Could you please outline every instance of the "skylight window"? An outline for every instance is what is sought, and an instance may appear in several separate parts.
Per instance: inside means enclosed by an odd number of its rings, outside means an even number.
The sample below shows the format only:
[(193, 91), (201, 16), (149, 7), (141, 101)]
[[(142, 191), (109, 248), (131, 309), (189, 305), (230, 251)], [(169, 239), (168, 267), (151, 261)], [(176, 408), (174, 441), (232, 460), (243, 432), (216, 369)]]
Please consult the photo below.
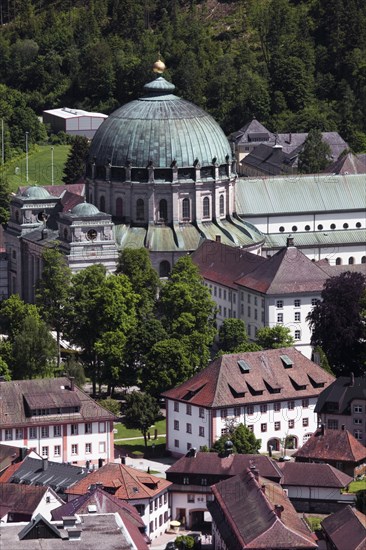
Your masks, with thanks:
[(243, 373), (247, 373), (250, 372), (250, 367), (246, 361), (244, 360), (238, 360), (237, 362), (241, 372)]
[(282, 361), (285, 368), (292, 368), (293, 364), (294, 364), (292, 360), (292, 359), (289, 358), (288, 355), (281, 355), (280, 357)]

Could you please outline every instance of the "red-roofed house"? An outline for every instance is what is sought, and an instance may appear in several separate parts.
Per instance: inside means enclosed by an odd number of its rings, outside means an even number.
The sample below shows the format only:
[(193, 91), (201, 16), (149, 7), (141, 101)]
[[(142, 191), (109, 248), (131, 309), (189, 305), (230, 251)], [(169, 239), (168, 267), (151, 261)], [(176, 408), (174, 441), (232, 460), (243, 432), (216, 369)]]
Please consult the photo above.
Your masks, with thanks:
[(325, 536), (327, 550), (364, 550), (366, 547), (366, 516), (349, 505), (345, 509), (331, 515), (324, 519), (321, 524), (323, 532)]
[(0, 520), (5, 523), (29, 521), (40, 512), (47, 520), (51, 520), (51, 511), (64, 503), (64, 502), (51, 488), (42, 486), (22, 485), (11, 483), (0, 483)]
[(334, 377), (325, 371), (294, 348), (282, 348), (255, 352), (224, 355), (215, 359), (203, 370), (179, 386), (164, 393), (166, 400), (167, 434), (166, 447), (175, 456), (182, 456), (192, 447), (199, 449), (204, 446), (210, 447), (222, 434), (227, 433), (228, 421), (246, 424), (262, 442), (261, 451), (267, 451), (271, 445), (274, 450), (279, 451), (286, 437), (288, 447), (297, 448), (317, 429), (317, 419), (314, 410), (320, 392), (333, 381)]
[(214, 500), (208, 503), (208, 507), (213, 519), (212, 525), (213, 545), (213, 550), (242, 550), (247, 548), (256, 549), (290, 550), (299, 549), (314, 549), (318, 547), (311, 533), (303, 521), (298, 516), (290, 501), (280, 486), (263, 478), (248, 470), (241, 474), (221, 482), (212, 487)]
[(163, 534), (168, 527), (170, 518), (170, 505), (168, 497), (168, 488), (172, 483), (164, 479), (135, 469), (122, 464), (110, 463), (90, 474), (65, 491), (69, 496), (69, 500), (77, 496), (84, 495), (98, 486), (119, 499), (125, 500), (136, 508), (145, 524), (147, 536), (153, 539)]

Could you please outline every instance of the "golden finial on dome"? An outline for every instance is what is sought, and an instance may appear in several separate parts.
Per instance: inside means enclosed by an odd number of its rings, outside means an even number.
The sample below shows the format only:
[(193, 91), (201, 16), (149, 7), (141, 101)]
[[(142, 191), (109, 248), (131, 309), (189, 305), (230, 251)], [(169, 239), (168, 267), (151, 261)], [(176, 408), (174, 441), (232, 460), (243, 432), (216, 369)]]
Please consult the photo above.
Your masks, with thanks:
[(166, 67), (166, 66), (162, 60), (160, 59), (161, 55), (159, 53), (159, 57), (158, 59), (153, 65), (153, 72), (156, 73), (161, 74), (165, 71)]

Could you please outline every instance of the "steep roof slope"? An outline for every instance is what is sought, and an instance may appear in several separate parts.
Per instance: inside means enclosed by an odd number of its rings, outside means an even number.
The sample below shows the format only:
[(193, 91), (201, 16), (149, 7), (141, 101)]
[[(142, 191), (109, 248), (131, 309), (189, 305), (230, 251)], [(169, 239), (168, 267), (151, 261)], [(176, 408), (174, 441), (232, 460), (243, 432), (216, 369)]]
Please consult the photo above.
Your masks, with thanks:
[(323, 430), (319, 429), (308, 439), (304, 445), (292, 455), (296, 458), (304, 458), (328, 461), (353, 462), (359, 462), (366, 459), (366, 448), (358, 441), (354, 437), (348, 430)]
[(325, 518), (321, 523), (323, 529), (333, 544), (335, 550), (364, 550), (366, 547), (366, 516), (360, 512), (348, 505), (337, 512)]
[(344, 488), (350, 484), (353, 480), (352, 477), (328, 464), (318, 463), (284, 462), (278, 464), (282, 472), (283, 476), (281, 481), (281, 485), (288, 486), (322, 487), (337, 488)]

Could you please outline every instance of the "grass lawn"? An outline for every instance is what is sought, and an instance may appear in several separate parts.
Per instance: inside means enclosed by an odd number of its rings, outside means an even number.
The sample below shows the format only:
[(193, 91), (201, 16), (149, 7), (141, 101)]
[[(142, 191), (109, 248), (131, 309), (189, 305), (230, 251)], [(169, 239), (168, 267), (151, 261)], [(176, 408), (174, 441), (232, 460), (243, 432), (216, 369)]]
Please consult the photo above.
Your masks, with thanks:
[[(166, 437), (159, 437), (155, 440), (148, 440), (148, 444), (146, 454), (145, 453), (144, 441), (142, 437), (142, 439), (133, 440), (129, 440), (121, 442), (117, 442), (115, 445), (116, 449), (119, 449), (121, 456), (127, 456), (133, 457), (135, 451), (144, 454), (146, 458), (150, 458), (152, 459), (164, 456), (165, 454), (165, 449)], [(154, 448), (151, 446), (154, 445)]]
[[(115, 423), (114, 427), (117, 431), (114, 436), (115, 440), (122, 439), (138, 437), (143, 439), (139, 430), (130, 430), (125, 427), (122, 423)], [(166, 434), (166, 422), (165, 418), (162, 420), (158, 421), (152, 426), (150, 430), (151, 437), (153, 439), (156, 428), (158, 434)]]
[[(44, 146), (37, 146), (29, 152), (28, 161), (28, 184), (31, 185), (35, 184), (40, 185), (51, 185), (52, 181), (51, 144)], [(26, 159), (25, 155), (6, 164), (6, 172), (11, 192), (16, 192), (19, 186), (26, 186)], [(53, 153), (54, 181), (54, 185), (63, 185), (62, 179), (64, 166), (70, 147), (69, 145), (55, 145)]]
[(314, 516), (307, 516), (305, 517), (307, 524), (308, 522), (309, 527), (311, 530), (313, 532), (320, 529), (321, 527), (320, 522), (321, 522), (323, 518), (322, 517)]
[(362, 490), (366, 490), (366, 479), (363, 480), (351, 482), (348, 488), (347, 492), (351, 493), (355, 493), (358, 491)]

